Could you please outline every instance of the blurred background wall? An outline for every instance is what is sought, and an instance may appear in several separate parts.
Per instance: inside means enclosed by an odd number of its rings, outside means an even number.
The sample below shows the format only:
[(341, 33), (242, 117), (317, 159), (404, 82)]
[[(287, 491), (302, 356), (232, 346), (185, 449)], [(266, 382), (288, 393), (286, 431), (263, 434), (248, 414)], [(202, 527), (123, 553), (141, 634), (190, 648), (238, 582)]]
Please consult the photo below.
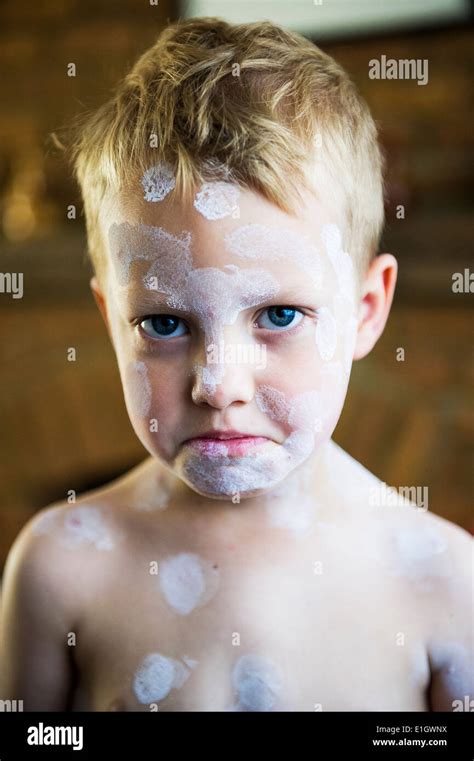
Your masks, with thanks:
[[(128, 422), (114, 356), (90, 291), (83, 217), (68, 221), (67, 205), (82, 209), (77, 189), (61, 157), (52, 150), (46, 136), (85, 108), (104, 102), (116, 82), (171, 19), (195, 12), (192, 2), (183, 7), (166, 0), (155, 4), (133, 0), (58, 0), (28, 4), (5, 0), (0, 5), (0, 66), (3, 73), (0, 126), (0, 271), (24, 273), (24, 295), (21, 300), (0, 292), (1, 395), (0, 404), (0, 571), (17, 532), (36, 510), (76, 489), (78, 493), (110, 480), (147, 456)], [(392, 313), (384, 334), (370, 356), (354, 365), (348, 399), (334, 439), (386, 483), (395, 486), (429, 486), (429, 509), (474, 532), (469, 438), (472, 433), (472, 294), (452, 292), (452, 275), (469, 267), (473, 233), (468, 223), (473, 141), (470, 87), (474, 62), (472, 25), (464, 22), (468, 6), (456, 4), (462, 13), (440, 18), (427, 3), (423, 19), (376, 25), (368, 22), (369, 0), (358, 4), (362, 14), (348, 25), (343, 12), (330, 27), (318, 30), (317, 1), (310, 28), (300, 29), (336, 58), (350, 72), (379, 123), (388, 163), (387, 223), (382, 250), (394, 252), (400, 263), (400, 275)], [(367, 62), (382, 55), (397, 59), (429, 59), (429, 83), (423, 87), (410, 80), (370, 80)], [(276, 4), (264, 4), (260, 17), (278, 21), (271, 13)], [(67, 64), (76, 63), (77, 77), (67, 77)], [(386, 9), (396, 12), (397, 0), (385, 0)], [(69, 347), (76, 348), (76, 362), (66, 359)], [(405, 349), (405, 361), (397, 361), (397, 348)], [(399, 205), (404, 206), (404, 219), (396, 218)], [(222, 2), (220, 15), (227, 16), (227, 4)], [(253, 2), (253, 12), (260, 13), (259, 2)]]

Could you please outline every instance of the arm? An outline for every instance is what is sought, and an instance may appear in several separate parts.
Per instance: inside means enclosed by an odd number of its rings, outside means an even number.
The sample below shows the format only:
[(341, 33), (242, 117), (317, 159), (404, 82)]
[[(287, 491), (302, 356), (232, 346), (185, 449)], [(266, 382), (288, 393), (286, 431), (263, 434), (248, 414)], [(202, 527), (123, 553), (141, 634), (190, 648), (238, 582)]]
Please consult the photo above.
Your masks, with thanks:
[(17, 538), (8, 555), (3, 581), (0, 616), (0, 700), (23, 700), (24, 711), (55, 711), (66, 710), (68, 695), (72, 681), (71, 659), (67, 643), (67, 632), (71, 630), (64, 593), (64, 571), (48, 538), (34, 535), (28, 523)]
[(472, 537), (466, 532), (457, 529), (452, 553), (456, 559), (456, 570), (452, 578), (452, 586), (447, 601), (440, 604), (442, 619), (438, 621), (432, 636), (428, 651), (431, 670), (430, 703), (432, 711), (474, 711), (474, 611), (473, 544)]

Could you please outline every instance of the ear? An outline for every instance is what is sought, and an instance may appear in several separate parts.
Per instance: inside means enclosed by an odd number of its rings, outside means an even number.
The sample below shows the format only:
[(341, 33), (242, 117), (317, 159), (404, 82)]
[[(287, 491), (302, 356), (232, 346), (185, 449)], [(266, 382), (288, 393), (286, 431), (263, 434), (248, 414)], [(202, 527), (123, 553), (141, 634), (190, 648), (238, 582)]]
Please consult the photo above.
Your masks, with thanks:
[(393, 255), (386, 253), (377, 256), (371, 263), (362, 287), (362, 294), (359, 309), (359, 323), (356, 343), (354, 351), (354, 359), (361, 359), (369, 353), (383, 332), (391, 307), (397, 278), (398, 266), (397, 261)]
[(90, 281), (90, 285), (94, 298), (103, 318), (108, 332), (112, 341), (112, 336), (109, 321), (106, 302), (105, 296), (100, 286), (96, 276), (93, 276)]

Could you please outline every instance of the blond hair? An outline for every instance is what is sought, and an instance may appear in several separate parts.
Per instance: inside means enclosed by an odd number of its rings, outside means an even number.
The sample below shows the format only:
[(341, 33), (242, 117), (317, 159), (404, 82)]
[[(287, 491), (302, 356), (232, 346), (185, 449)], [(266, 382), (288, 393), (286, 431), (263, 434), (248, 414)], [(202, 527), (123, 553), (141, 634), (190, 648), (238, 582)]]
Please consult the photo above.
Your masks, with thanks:
[(219, 174), (219, 166), (224, 167), (225, 177), (257, 192), (290, 214), (308, 186), (308, 167), (312, 167), (315, 189), (322, 196), (330, 194), (341, 202), (345, 221), (344, 241), (362, 272), (376, 253), (383, 224), (382, 159), (375, 125), (369, 110), (344, 70), (329, 56), (304, 37), (267, 21), (236, 25), (211, 16), (177, 21), (163, 30), (154, 45), (138, 58), (130, 72), (119, 82), (111, 99), (94, 111), (79, 116), (70, 129), (67, 151), (82, 193), (90, 257), (98, 274), (105, 265), (105, 250), (100, 227), (100, 210), (108, 191), (120, 192), (131, 178), (163, 160), (173, 167), (177, 184), (172, 192), (184, 201), (192, 197), (200, 183)]

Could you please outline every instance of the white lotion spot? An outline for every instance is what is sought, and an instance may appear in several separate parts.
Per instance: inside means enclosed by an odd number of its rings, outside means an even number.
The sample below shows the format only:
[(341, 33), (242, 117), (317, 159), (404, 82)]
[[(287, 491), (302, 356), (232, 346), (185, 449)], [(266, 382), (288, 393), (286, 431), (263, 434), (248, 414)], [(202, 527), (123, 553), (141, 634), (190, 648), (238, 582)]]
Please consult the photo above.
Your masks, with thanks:
[(126, 366), (124, 389), (128, 408), (132, 414), (141, 417), (145, 417), (149, 414), (151, 403), (151, 386), (146, 365), (140, 361), (135, 361)]
[(336, 321), (330, 309), (323, 306), (318, 309), (317, 323), (316, 327), (315, 336), (316, 344), (321, 358), (325, 361), (330, 361), (333, 357), (336, 349), (337, 339), (337, 328)]
[(272, 260), (280, 259), (285, 260), (291, 259), (305, 270), (312, 277), (315, 287), (319, 288), (321, 284), (321, 263), (318, 252), (309, 239), (293, 231), (282, 228), (273, 228), (258, 224), (250, 224), (236, 228), (225, 236), (225, 243), (228, 250), (236, 256), (249, 259), (264, 259), (268, 258)]
[(173, 688), (180, 688), (190, 675), (190, 671), (185, 665), (178, 660), (167, 657), (159, 653), (153, 653), (145, 657), (136, 673), (133, 682), (133, 689), (138, 701), (143, 704), (147, 704), (164, 699)]
[(232, 674), (232, 683), (239, 700), (239, 708), (248, 711), (270, 711), (278, 705), (283, 689), (283, 680), (280, 668), (268, 658), (262, 656), (250, 654), (241, 656), (235, 665)]
[(215, 182), (208, 182), (203, 184), (200, 191), (197, 193), (194, 202), (194, 207), (205, 217), (210, 220), (217, 220), (231, 215), (237, 203), (239, 195), (239, 188), (236, 184), (220, 181)]
[(340, 231), (337, 225), (333, 224), (328, 224), (323, 226), (321, 233), (321, 237), (326, 249), (329, 258), (333, 266), (342, 295), (349, 300), (353, 302), (355, 295), (355, 279), (353, 262), (350, 255), (342, 250), (342, 239)]
[(199, 557), (198, 555), (190, 553), (182, 553), (165, 559), (159, 565), (159, 577), (161, 590), (169, 605), (181, 615), (186, 615), (196, 608), (204, 605), (216, 594), (219, 584), (219, 574), (218, 569), (213, 567), (212, 563)]
[(144, 199), (149, 202), (158, 202), (164, 199), (175, 186), (176, 182), (172, 168), (169, 164), (162, 162), (148, 169), (142, 177), (141, 182), (145, 192)]
[(114, 549), (114, 539), (121, 538), (119, 535), (113, 536), (105, 524), (100, 509), (89, 505), (79, 505), (74, 507), (64, 509), (59, 508), (40, 517), (32, 527), (32, 531), (36, 534), (53, 534), (60, 543), (69, 549), (75, 549), (89, 545), (93, 545), (96, 549), (108, 551)]

